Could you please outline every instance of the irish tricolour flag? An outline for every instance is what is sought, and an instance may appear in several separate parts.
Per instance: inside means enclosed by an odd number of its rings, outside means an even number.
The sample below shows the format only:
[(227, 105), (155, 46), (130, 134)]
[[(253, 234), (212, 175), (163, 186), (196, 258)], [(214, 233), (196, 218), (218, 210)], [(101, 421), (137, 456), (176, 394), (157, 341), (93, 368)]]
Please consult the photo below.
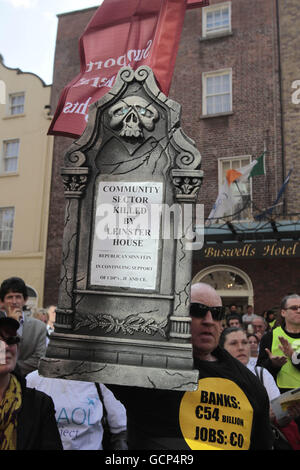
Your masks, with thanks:
[(234, 207), (238, 204), (239, 200), (238, 198), (234, 197), (232, 188), (234, 183), (237, 188), (240, 183), (244, 183), (251, 177), (258, 175), (265, 174), (264, 153), (248, 165), (237, 169), (227, 169), (225, 181), (219, 193), (216, 201), (210, 213), (206, 224), (208, 225), (213, 222), (213, 219), (217, 219), (235, 213)]

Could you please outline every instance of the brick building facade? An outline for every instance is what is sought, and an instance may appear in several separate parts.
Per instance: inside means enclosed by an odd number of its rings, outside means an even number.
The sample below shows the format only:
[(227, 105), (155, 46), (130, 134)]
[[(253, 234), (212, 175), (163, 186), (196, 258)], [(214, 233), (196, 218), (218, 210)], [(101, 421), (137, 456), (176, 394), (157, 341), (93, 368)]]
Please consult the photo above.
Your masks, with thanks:
[[(251, 192), (254, 213), (271, 206), (283, 182), (287, 168), (294, 164), (294, 174), (300, 174), (295, 152), (299, 144), (297, 133), (297, 105), (291, 105), (291, 80), (297, 80), (292, 64), (288, 57), (292, 52), (295, 59), (299, 51), (293, 51), (290, 40), (296, 41), (296, 24), (291, 28), (291, 21), (295, 19), (296, 0), (282, 2), (279, 10), (276, 0), (233, 0), (229, 2), (210, 0), (210, 7), (190, 10), (186, 14), (170, 93), (170, 97), (182, 105), (182, 128), (195, 142), (202, 155), (203, 185), (199, 193), (199, 203), (204, 204), (206, 218), (217, 197), (222, 177), (223, 165), (256, 157), (266, 150), (266, 174), (253, 178)], [(208, 259), (203, 256), (203, 250), (194, 251), (193, 280), (206, 279), (221, 272), (221, 278), (226, 285), (219, 289), (226, 305), (235, 300), (243, 309), (248, 302), (254, 303), (257, 312), (276, 306), (287, 292), (299, 291), (297, 248), (292, 256), (292, 247), (288, 257), (245, 258), (241, 257)], [(64, 199), (60, 171), (63, 155), (73, 140), (63, 137), (55, 137), (49, 225), (45, 291), (45, 303), (53, 303), (57, 301), (64, 213)], [(59, 16), (51, 106), (55, 110), (61, 90), (79, 72), (78, 38), (96, 9), (88, 9)], [(295, 212), (299, 211), (299, 199), (293, 197), (296, 181), (294, 175), (284, 196), (292, 195), (276, 212), (283, 214), (284, 209)], [(209, 94), (207, 77), (213, 81), (215, 86), (223, 85), (224, 109), (218, 109), (218, 98), (214, 101)], [(260, 235), (259, 230), (252, 234), (254, 244), (264, 238), (276, 242), (278, 230), (269, 224), (269, 235)], [(238, 247), (242, 246), (243, 232), (233, 233), (228, 229), (230, 240)], [(231, 276), (245, 281), (231, 290), (226, 279)], [(292, 228), (289, 234), (290, 239), (298, 235)], [(209, 103), (214, 103), (215, 110), (208, 110)], [(282, 7), (282, 3), (289, 6), (287, 10)]]
[(296, 0), (285, 0), (282, 2), (278, 1), (279, 30), (280, 38), (280, 68), (279, 72), (281, 76), (282, 88), (282, 111), (283, 133), (284, 173), (287, 174), (290, 169), (293, 168), (293, 177), (288, 185), (287, 192), (286, 209), (289, 214), (295, 213), (299, 213), (300, 201), (300, 194), (298, 190), (299, 185), (298, 180), (300, 172), (300, 137), (299, 133), (300, 125), (300, 75), (299, 66), (300, 60), (299, 37), (300, 13), (299, 2)]
[[(277, 73), (278, 67), (276, 16), (273, 6), (274, 0), (248, 2), (244, 0), (238, 1), (232, 0), (231, 5), (231, 32), (202, 38), (202, 21), (203, 9), (187, 12), (170, 95), (182, 105), (182, 126), (188, 135), (194, 139), (203, 157), (202, 166), (205, 176), (204, 184), (199, 196), (201, 202), (205, 204), (206, 217), (218, 195), (218, 187), (216, 179), (218, 172), (218, 162), (219, 158), (247, 155), (259, 156), (266, 146), (267, 151), (266, 162), (267, 178), (263, 176), (257, 178), (253, 187), (253, 198), (258, 207), (267, 207), (275, 196), (282, 182), (281, 161), (281, 134), (279, 77)], [(232, 69), (232, 112), (203, 116), (202, 106), (203, 102), (202, 95), (203, 89), (201, 77), (206, 72)], [(221, 5), (225, 2), (211, 0), (210, 5)]]
[[(74, 139), (59, 136), (54, 138), (53, 158), (50, 201), (48, 235), (47, 255), (45, 273), (44, 305), (57, 304), (60, 274), (62, 247), (62, 242), (64, 226), (64, 209), (65, 205), (64, 190), (60, 170), (65, 152)], [(92, 8), (59, 16), (56, 45), (51, 102), (51, 110), (55, 111), (59, 98), (60, 94), (64, 87), (77, 75), (80, 68), (78, 42), (79, 38), (87, 24), (96, 10), (96, 8)]]

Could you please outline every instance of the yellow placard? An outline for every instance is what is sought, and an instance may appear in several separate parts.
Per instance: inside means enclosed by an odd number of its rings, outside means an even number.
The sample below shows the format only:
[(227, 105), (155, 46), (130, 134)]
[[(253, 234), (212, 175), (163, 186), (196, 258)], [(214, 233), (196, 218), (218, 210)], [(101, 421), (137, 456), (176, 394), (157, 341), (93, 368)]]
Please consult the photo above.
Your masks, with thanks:
[(253, 409), (247, 397), (240, 387), (230, 380), (216, 377), (200, 379), (197, 391), (185, 393), (181, 401), (179, 413), (179, 419), (181, 431), (188, 446), (193, 450), (247, 450), (250, 446), (250, 440), (253, 416)]

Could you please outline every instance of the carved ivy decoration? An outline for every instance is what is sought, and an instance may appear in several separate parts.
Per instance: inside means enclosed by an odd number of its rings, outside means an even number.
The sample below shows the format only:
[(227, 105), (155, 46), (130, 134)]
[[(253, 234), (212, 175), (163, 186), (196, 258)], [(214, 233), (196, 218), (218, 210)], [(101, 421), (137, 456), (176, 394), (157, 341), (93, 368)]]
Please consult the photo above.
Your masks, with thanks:
[(109, 332), (119, 333), (120, 331), (124, 334), (129, 334), (131, 335), (138, 332), (145, 333), (149, 335), (153, 335), (157, 333), (166, 338), (166, 334), (164, 329), (167, 325), (167, 319), (160, 323), (157, 323), (153, 318), (145, 319), (138, 315), (128, 315), (125, 319), (121, 320), (108, 314), (84, 315), (78, 314), (76, 317), (75, 331), (83, 327), (87, 327), (91, 330), (98, 327), (106, 330), (105, 333), (111, 333)]

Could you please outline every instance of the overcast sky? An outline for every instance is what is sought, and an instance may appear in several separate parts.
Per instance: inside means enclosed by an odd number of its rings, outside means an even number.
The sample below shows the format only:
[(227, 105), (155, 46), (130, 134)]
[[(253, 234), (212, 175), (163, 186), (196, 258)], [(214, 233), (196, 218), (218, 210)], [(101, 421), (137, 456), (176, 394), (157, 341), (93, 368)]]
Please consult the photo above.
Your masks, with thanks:
[(0, 53), (4, 59), (4, 63), (7, 67), (20, 69), (24, 72), (31, 72), (37, 74), (47, 84), (52, 84), (53, 67), (57, 25), (58, 21), (56, 15), (62, 13), (98, 6), (102, 3), (103, 0), (0, 0)]

